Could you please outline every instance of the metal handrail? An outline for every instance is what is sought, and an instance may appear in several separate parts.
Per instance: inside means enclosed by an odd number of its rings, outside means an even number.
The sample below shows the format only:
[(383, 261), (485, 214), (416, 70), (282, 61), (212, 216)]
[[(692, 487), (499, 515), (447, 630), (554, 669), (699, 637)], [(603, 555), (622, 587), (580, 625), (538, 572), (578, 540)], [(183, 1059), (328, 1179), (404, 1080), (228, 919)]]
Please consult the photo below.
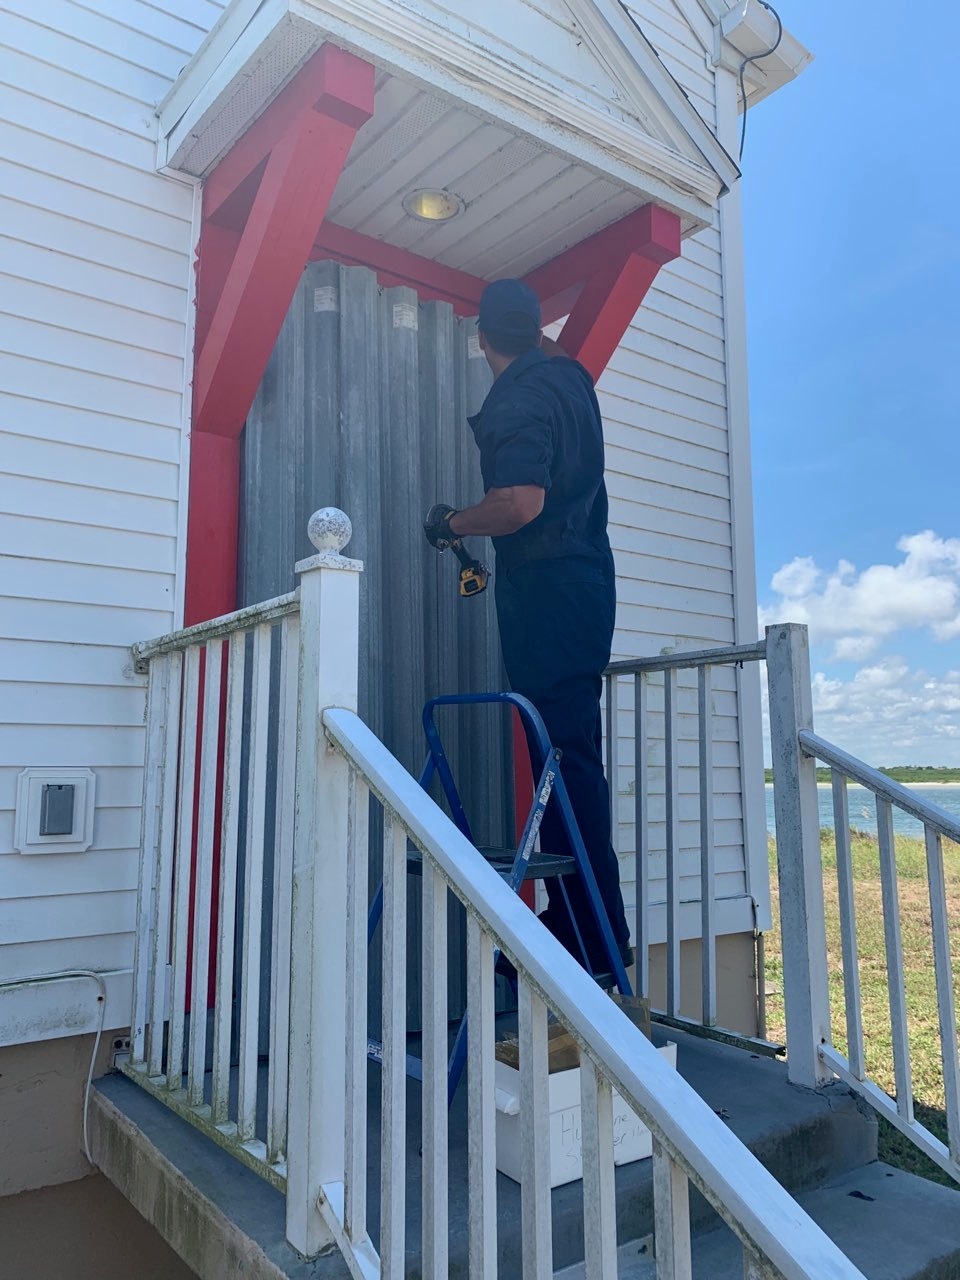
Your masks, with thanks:
[(801, 730), (798, 737), (805, 754), (834, 767), (851, 780), (857, 782), (917, 819), (926, 826), (932, 827), (950, 840), (960, 843), (960, 822), (938, 807), (918, 796), (907, 787), (847, 753), (811, 731)]
[(752, 644), (721, 647), (622, 660), (610, 663), (604, 672), (604, 676), (659, 672), (671, 669), (685, 669), (763, 660), (766, 655), (766, 641), (759, 641)]
[(574, 1036), (584, 1056), (636, 1111), (652, 1133), (655, 1142), (731, 1226), (751, 1254), (785, 1280), (863, 1280), (862, 1275), (683, 1078), (669, 1068), (651, 1044), (542, 925), (475, 850), (444, 812), (435, 805), (365, 724), (352, 712), (331, 708), (322, 713), (326, 737), (432, 865), (497, 947), (513, 962), (522, 982), (528, 985)]
[(135, 669), (142, 674), (146, 672), (150, 660), (165, 654), (176, 652), (269, 622), (277, 621), (299, 610), (299, 589), (267, 601), (258, 603), (195, 625), (172, 632), (148, 641), (135, 643), (131, 647)]

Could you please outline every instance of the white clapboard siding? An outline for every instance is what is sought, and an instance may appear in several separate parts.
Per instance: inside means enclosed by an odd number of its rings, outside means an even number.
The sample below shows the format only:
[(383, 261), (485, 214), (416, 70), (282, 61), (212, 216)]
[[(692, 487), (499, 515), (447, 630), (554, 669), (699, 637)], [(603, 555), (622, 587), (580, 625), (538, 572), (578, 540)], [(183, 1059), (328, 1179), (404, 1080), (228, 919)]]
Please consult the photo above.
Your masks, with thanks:
[(664, 64), (683, 88), (706, 122), (712, 127), (716, 128), (716, 106), (713, 69), (709, 59), (712, 54), (712, 44), (706, 44), (707, 27), (698, 23), (702, 37), (698, 39), (679, 5), (672, 0), (628, 0), (628, 8), (640, 24), (645, 36), (656, 49)]
[[(722, 259), (719, 231), (712, 226), (684, 243), (681, 259), (662, 270), (598, 387), (605, 421), (611, 538), (618, 570), (618, 610), (613, 657), (624, 658), (734, 643), (734, 561), (726, 383)], [(713, 682), (715, 892), (719, 898), (743, 899), (747, 883), (736, 677), (731, 669), (718, 669)], [(696, 677), (680, 674), (677, 722), (679, 875), (681, 900), (693, 903), (700, 899), (699, 757)], [(643, 31), (711, 126), (715, 124), (714, 78), (702, 44), (672, 0), (630, 0)], [(631, 679), (618, 685), (617, 845), (628, 912), (635, 902), (635, 827), (634, 692)], [(648, 812), (649, 888), (652, 904), (666, 900), (666, 822), (662, 682), (657, 676), (649, 688)], [(745, 912), (732, 912), (717, 920), (721, 930), (750, 927)]]
[[(80, 968), (123, 971), (132, 965), (144, 741), (144, 678), (133, 671), (129, 645), (177, 625), (181, 549), (186, 369), (191, 337), (195, 195), (191, 185), (156, 173), (156, 106), (223, 9), (219, 0), (47, 0), (4, 0), (0, 22), (0, 461), (0, 824), (0, 980)], [(94, 770), (97, 792), (92, 849), (84, 854), (21, 856), (13, 851), (17, 778), (27, 766), (79, 766)], [(111, 1007), (112, 1026), (122, 1023), (125, 1012)]]

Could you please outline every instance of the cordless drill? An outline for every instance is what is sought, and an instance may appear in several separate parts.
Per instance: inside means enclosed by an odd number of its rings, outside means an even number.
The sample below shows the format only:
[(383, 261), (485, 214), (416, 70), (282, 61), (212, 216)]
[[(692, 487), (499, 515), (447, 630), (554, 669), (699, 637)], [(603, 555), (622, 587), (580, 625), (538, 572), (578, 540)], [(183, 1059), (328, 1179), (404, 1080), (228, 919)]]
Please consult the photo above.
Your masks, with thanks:
[(455, 554), (461, 565), (459, 577), (459, 592), (461, 596), (466, 597), (474, 596), (483, 592), (487, 587), (489, 578), (489, 571), (485, 565), (477, 559), (471, 558), (463, 544), (463, 540), (458, 538), (450, 544), (450, 548)]

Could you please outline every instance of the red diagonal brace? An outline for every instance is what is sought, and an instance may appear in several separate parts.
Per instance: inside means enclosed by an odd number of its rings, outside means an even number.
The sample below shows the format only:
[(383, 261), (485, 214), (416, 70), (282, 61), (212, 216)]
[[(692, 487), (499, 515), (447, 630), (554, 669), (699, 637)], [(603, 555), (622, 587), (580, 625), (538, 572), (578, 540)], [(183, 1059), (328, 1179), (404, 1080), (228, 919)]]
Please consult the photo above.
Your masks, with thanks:
[[(194, 388), (194, 430), (234, 436), (241, 430), (359, 125), (373, 112), (373, 71), (370, 65), (329, 45), (315, 57), (322, 58), (321, 69), (334, 86), (343, 83), (343, 61), (349, 62), (353, 77), (346, 82), (347, 101), (332, 94), (329, 85), (318, 101), (316, 68), (312, 62), (299, 75), (310, 75), (309, 98), (319, 105), (307, 105), (291, 118), (288, 99), (280, 111), (283, 132), (274, 140), (228, 271), (212, 273), (223, 281), (211, 315), (208, 298), (202, 296), (200, 308), (204, 321), (210, 317), (196, 361)], [(220, 167), (241, 185), (256, 166), (259, 147), (250, 148), (242, 138)], [(219, 167), (210, 180), (218, 191), (219, 209), (223, 205), (226, 182), (218, 182)], [(201, 293), (208, 281), (201, 258)], [(221, 280), (209, 278), (211, 289), (216, 292)], [(239, 147), (242, 163), (232, 161)]]
[(564, 352), (584, 365), (596, 382), (614, 354), (660, 268), (660, 264), (635, 253), (628, 253), (611, 267), (591, 277), (584, 286), (557, 340)]
[(526, 279), (542, 300), (545, 324), (569, 314), (559, 341), (567, 353), (582, 361), (596, 380), (608, 363), (662, 265), (680, 255), (680, 221), (674, 213), (649, 204), (608, 227), (533, 271)]
[(328, 43), (309, 60), (260, 117), (256, 119), (204, 182), (204, 218), (215, 218), (223, 206), (258, 168), (273, 149), (297, 123), (304, 112), (311, 110), (358, 130), (373, 112), (373, 72), (369, 64)]
[(235, 608), (240, 434), (356, 133), (373, 112), (374, 70), (369, 63), (328, 44), (304, 68), (228, 153), (204, 184), (204, 217), (199, 250), (185, 616), (188, 625)]

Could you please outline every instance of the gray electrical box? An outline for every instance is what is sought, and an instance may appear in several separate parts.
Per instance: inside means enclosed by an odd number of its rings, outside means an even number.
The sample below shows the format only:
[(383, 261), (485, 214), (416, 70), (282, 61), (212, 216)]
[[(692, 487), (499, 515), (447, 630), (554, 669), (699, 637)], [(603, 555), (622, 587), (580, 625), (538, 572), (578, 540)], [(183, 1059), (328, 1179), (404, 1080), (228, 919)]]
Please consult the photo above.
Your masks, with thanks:
[(45, 784), (42, 789), (39, 835), (43, 836), (68, 835), (73, 831), (74, 817), (75, 786), (70, 784)]

